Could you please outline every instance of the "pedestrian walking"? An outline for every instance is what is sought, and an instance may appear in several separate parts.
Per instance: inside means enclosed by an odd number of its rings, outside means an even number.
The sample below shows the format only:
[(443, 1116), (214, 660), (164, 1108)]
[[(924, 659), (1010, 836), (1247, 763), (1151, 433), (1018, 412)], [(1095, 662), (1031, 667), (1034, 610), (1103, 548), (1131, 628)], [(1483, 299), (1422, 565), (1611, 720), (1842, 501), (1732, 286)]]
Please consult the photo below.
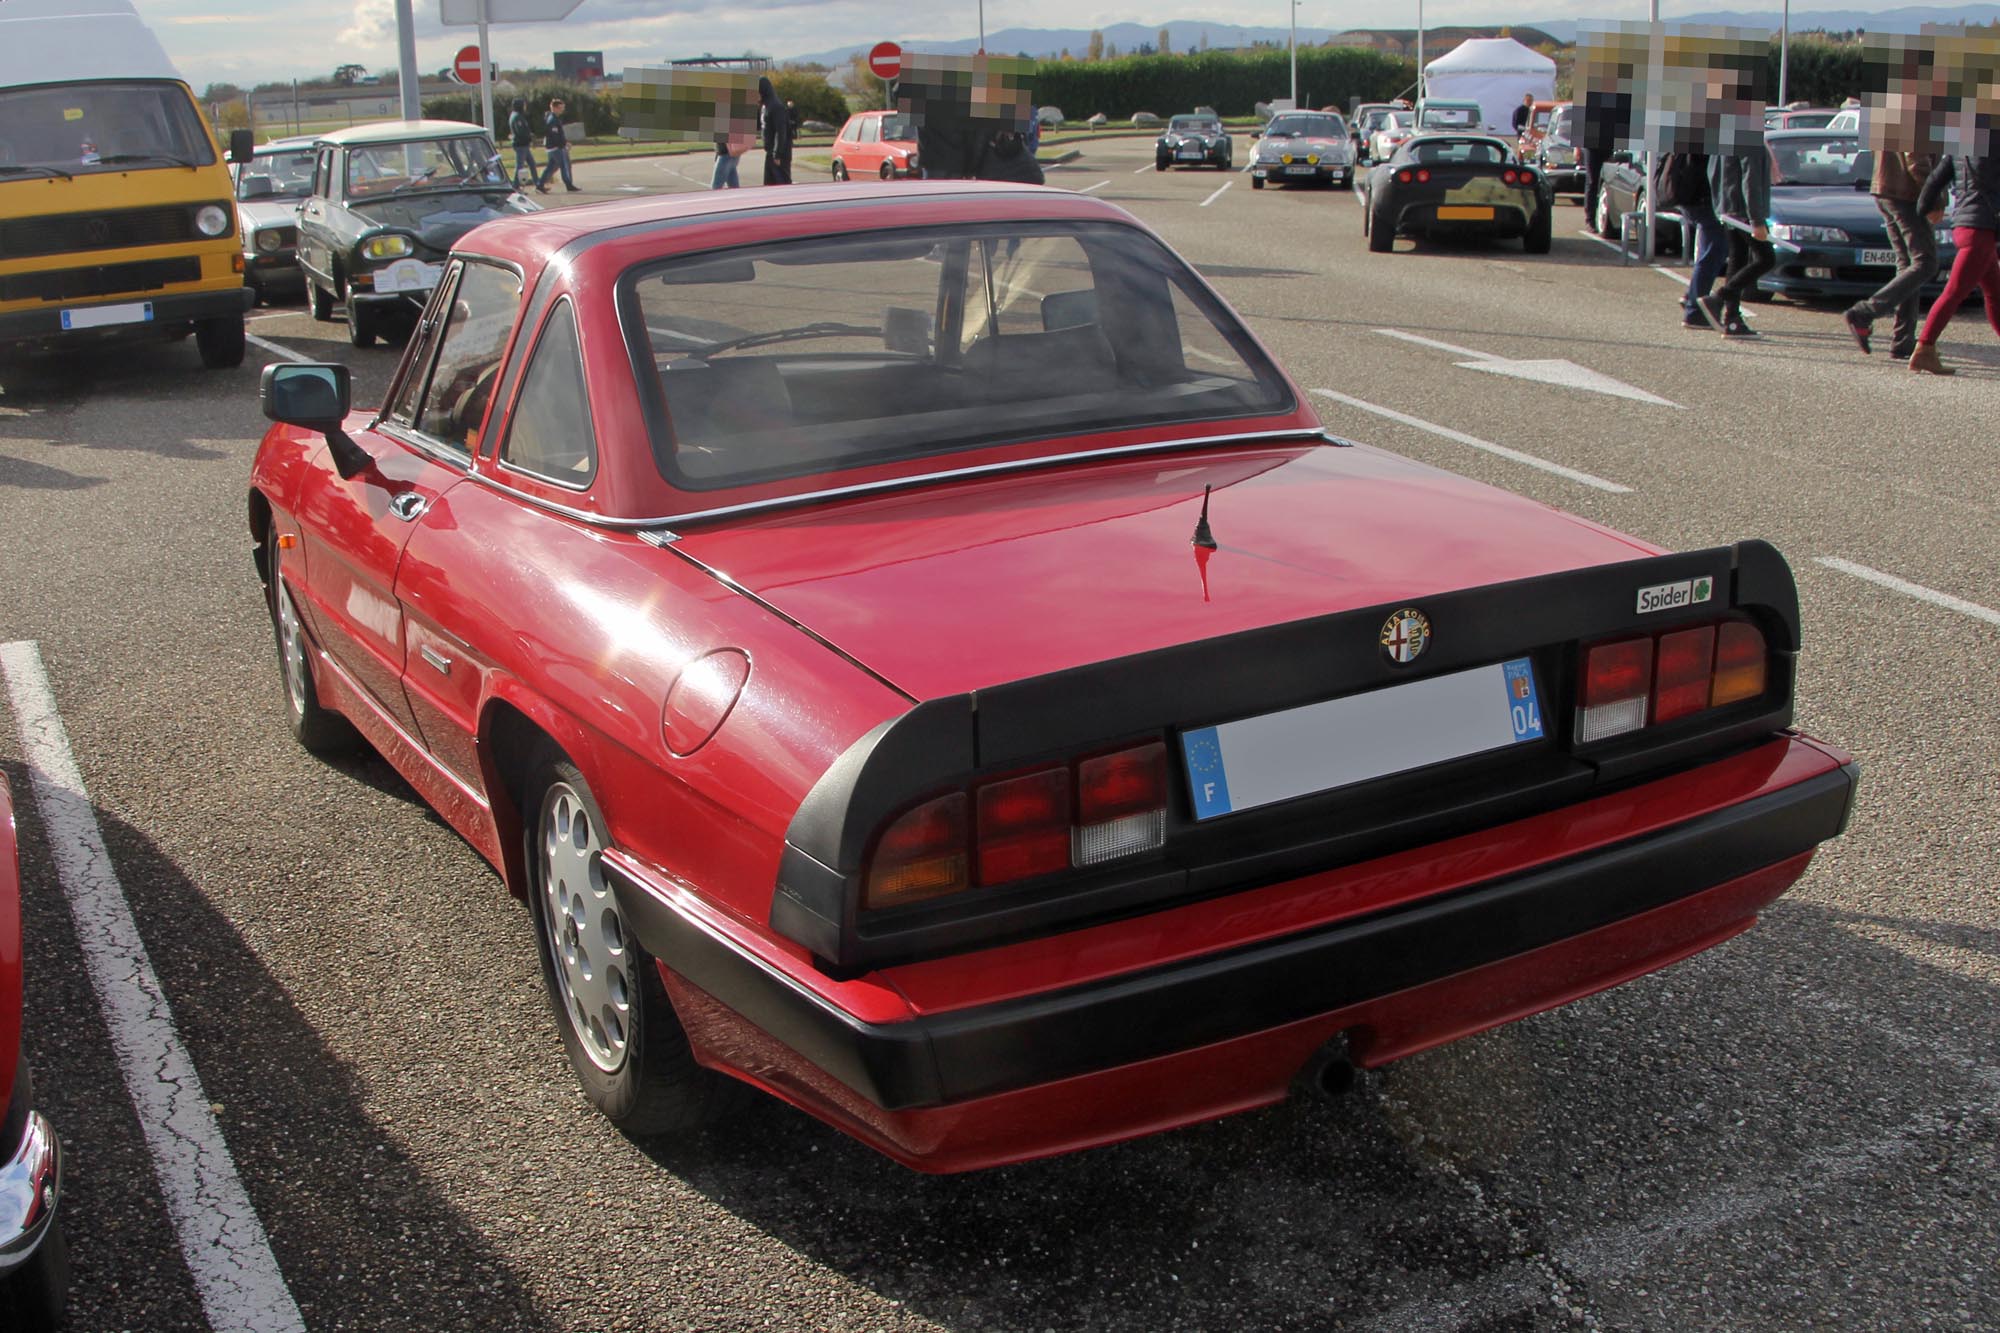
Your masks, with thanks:
[(1518, 138), (1525, 136), (1531, 126), (1535, 99), (1533, 93), (1525, 93), (1522, 103), (1514, 109), (1512, 119), (1514, 135)]
[(548, 104), (548, 111), (544, 121), (544, 144), (547, 160), (537, 184), (538, 192), (548, 193), (548, 183), (559, 171), (566, 190), (570, 192), (579, 191), (572, 177), (570, 157), (563, 117), (566, 104), (560, 97), (552, 97)]
[(1723, 227), (1714, 207), (1706, 154), (1673, 152), (1661, 155), (1652, 185), (1656, 209), (1673, 209), (1696, 228), (1698, 238), (1691, 276), (1682, 300), (1684, 327), (1706, 328), (1710, 325), (1697, 302), (1707, 295), (1722, 271), (1729, 251)]
[(1025, 136), (1015, 130), (1000, 130), (988, 135), (982, 145), (974, 175), (979, 180), (1040, 185), (1045, 183), (1044, 171), (1028, 148)]
[(509, 132), (514, 155), (513, 184), (518, 190), (523, 184), (522, 174), (525, 169), (527, 184), (537, 184), (539, 171), (532, 152), (533, 130), (527, 112), (526, 98), (517, 98), (513, 100), (509, 121)]
[(1912, 371), (1941, 375), (1956, 373), (1942, 364), (1937, 349), (1938, 338), (1975, 285), (1981, 290), (1989, 323), (2000, 336), (2000, 259), (1996, 259), (1996, 239), (2000, 239), (2000, 157), (1959, 155), (1942, 157), (1924, 184), (1916, 204), (1917, 213), (1941, 218), (1946, 195), (1957, 186), (1949, 220), (1957, 253), (1944, 290), (1931, 307), (1908, 363)]
[(1712, 200), (1725, 235), (1729, 258), (1720, 288), (1695, 302), (1705, 321), (1730, 338), (1759, 337), (1741, 316), (1742, 297), (1755, 291), (1758, 280), (1774, 266), (1776, 255), (1769, 239), (1767, 221), (1770, 214), (1770, 169), (1768, 151), (1759, 143), (1752, 151), (1709, 156), (1708, 177)]
[(715, 159), (712, 171), (710, 189), (717, 190), (728, 188), (740, 188), (739, 165), (736, 149), (738, 145), (733, 142), (730, 135), (717, 134), (714, 141)]
[(1875, 320), (1893, 314), (1891, 355), (1906, 362), (1916, 351), (1920, 293), (1936, 275), (1939, 265), (1933, 220), (1918, 210), (1917, 201), (1925, 182), (1938, 163), (1933, 155), (1898, 152), (1878, 153), (1869, 185), (1895, 257), (1896, 272), (1881, 288), (1845, 311), (1846, 326), (1864, 355), (1871, 352), (1870, 338)]
[(759, 77), (761, 136), (764, 153), (764, 185), (787, 185), (791, 183), (791, 167), (793, 128), (786, 104), (779, 99), (769, 77)]

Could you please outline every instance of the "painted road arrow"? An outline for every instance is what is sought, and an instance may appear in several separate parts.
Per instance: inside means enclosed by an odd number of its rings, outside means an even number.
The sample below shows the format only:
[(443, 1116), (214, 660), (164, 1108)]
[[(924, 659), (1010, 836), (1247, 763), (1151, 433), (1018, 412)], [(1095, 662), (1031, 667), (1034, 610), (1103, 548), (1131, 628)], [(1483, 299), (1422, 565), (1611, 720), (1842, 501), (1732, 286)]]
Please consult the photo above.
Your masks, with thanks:
[(1511, 359), (1392, 329), (1376, 329), (1377, 334), (1441, 350), (1470, 359), (1454, 363), (1462, 368), (1624, 398), (1657, 406), (1680, 408), (1678, 404), (1590, 369), (1562, 359)]

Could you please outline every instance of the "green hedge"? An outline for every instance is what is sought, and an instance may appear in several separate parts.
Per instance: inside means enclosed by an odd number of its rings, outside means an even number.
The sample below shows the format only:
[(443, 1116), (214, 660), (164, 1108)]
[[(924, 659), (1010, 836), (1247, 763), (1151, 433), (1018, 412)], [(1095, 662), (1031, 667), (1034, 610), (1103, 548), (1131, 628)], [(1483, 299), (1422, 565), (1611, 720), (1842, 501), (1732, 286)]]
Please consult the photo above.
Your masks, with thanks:
[[(515, 97), (524, 97), (539, 147), (549, 99), (560, 96), (566, 103), (565, 118), (569, 123), (581, 123), (587, 137), (616, 136), (621, 119), (617, 98), (600, 95), (577, 85), (549, 80), (518, 88), (509, 96), (496, 91), (494, 101), (498, 131), (495, 139), (506, 142), (507, 115)], [(480, 97), (476, 89), (469, 92), (425, 99), (421, 105), (424, 117), (476, 122), (480, 120)]]
[[(1863, 47), (1857, 43), (1832, 43), (1819, 40), (1794, 38), (1790, 44), (1787, 71), (1786, 97), (1788, 101), (1803, 101), (1815, 107), (1838, 107), (1848, 96), (1865, 96), (1867, 91)], [(1772, 104), (1777, 105), (1780, 50), (1778, 43), (1773, 41), (1769, 53), (1769, 96)]]
[[(1291, 87), (1288, 51), (1280, 48), (1240, 52), (1214, 52), (1126, 57), (1103, 61), (1042, 61), (1033, 86), (1036, 104), (1058, 106), (1070, 120), (1082, 120), (1100, 111), (1117, 121), (1148, 110), (1163, 117), (1208, 105), (1227, 117), (1253, 114), (1256, 103), (1288, 96)], [(1301, 47), (1298, 51), (1298, 83), (1301, 105), (1348, 107), (1351, 98), (1383, 101), (1408, 89), (1415, 79), (1415, 61), (1355, 47)]]

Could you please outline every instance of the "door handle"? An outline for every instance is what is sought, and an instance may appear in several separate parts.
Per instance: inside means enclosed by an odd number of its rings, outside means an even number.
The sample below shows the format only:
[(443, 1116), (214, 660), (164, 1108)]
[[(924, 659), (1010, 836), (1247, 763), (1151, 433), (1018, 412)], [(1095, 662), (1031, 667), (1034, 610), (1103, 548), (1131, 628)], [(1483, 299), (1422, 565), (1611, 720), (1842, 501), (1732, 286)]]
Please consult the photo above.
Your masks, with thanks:
[(423, 513), (427, 507), (428, 502), (421, 493), (414, 491), (405, 491), (394, 496), (389, 502), (389, 509), (395, 516), (406, 521), (413, 521)]
[(431, 666), (442, 674), (449, 675), (452, 664), (452, 658), (436, 651), (428, 645), (419, 645), (420, 656)]

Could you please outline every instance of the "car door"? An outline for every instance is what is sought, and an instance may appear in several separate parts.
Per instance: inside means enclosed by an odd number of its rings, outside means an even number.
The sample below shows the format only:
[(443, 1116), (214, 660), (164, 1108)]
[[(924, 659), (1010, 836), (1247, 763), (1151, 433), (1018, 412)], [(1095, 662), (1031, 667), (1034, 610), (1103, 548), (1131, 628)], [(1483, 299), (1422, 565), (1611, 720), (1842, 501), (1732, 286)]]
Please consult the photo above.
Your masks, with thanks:
[(301, 528), (306, 550), (307, 591), (323, 648), (385, 714), (421, 742), (421, 731), (403, 685), (408, 647), (403, 611), (394, 591), (398, 566), (411, 535), (430, 518), (439, 498), (466, 476), (484, 424), (486, 401), (519, 304), (520, 278), (513, 270), (489, 264), (454, 265), (422, 319), (384, 413), (355, 437), (372, 462), (356, 476), (344, 479), (330, 466), (315, 469), (299, 496)]
[(330, 183), (334, 178), (333, 161), (337, 150), (330, 146), (323, 146), (317, 151), (312, 191), (300, 206), (298, 252), (303, 265), (310, 273), (328, 283), (332, 281), (331, 267), (328, 261), (327, 218)]
[(859, 127), (858, 142), (849, 164), (850, 174), (858, 176), (879, 174), (881, 164), (887, 154), (880, 144), (881, 117), (871, 115), (863, 118)]

